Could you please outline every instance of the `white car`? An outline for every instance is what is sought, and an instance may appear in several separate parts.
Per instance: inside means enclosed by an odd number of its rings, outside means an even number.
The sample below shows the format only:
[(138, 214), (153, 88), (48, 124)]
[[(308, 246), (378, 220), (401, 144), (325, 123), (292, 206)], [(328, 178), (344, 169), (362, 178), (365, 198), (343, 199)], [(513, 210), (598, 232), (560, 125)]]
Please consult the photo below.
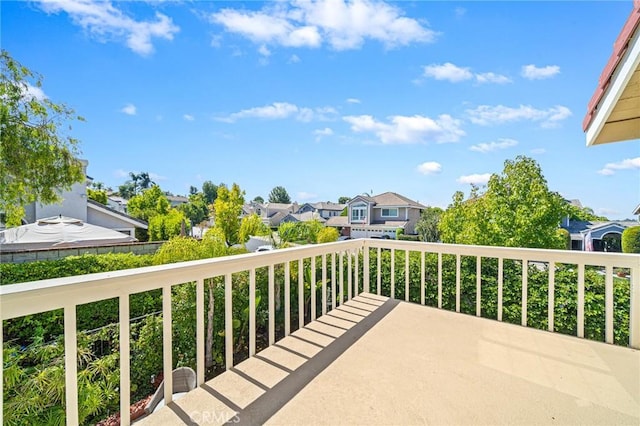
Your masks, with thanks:
[(271, 245), (261, 245), (263, 246), (259, 246), (256, 250), (256, 252), (261, 252), (270, 251), (274, 250), (274, 247)]

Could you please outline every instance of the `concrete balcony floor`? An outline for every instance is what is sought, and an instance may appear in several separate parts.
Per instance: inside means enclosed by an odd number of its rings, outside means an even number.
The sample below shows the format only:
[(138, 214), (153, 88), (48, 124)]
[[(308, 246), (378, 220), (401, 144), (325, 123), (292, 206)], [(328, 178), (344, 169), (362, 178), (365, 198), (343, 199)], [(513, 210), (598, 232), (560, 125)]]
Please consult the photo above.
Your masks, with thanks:
[(640, 424), (640, 351), (600, 343), (398, 301), (370, 294), (362, 294), (263, 351), (137, 423), (141, 425), (173, 425), (248, 424), (297, 425), (307, 424), (350, 425), (433, 424), (437, 425), (596, 424)]

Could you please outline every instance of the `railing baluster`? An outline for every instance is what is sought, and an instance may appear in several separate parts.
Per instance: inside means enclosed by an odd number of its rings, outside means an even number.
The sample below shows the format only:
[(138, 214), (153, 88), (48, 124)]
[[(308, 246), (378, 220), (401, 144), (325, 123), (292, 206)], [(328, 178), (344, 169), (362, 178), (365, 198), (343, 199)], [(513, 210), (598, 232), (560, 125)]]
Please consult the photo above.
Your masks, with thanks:
[(224, 289), (225, 299), (224, 303), (225, 307), (225, 365), (227, 371), (233, 367), (233, 327), (232, 304), (232, 274), (228, 272), (225, 276)]
[(585, 288), (585, 264), (577, 264), (578, 268), (577, 299), (577, 336), (583, 339), (584, 335), (584, 316)]
[(331, 308), (332, 310), (336, 308), (337, 297), (336, 294), (336, 253), (332, 251), (331, 256)]
[(3, 350), (4, 346), (3, 335), (4, 332), (3, 327), (3, 322), (4, 324), (2, 313), (2, 303), (0, 303), (0, 419), (4, 419), (4, 386), (3, 387), (4, 381), (3, 375), (4, 365)]
[(120, 366), (120, 414), (120, 424), (126, 426), (130, 425), (130, 333), (129, 294), (124, 294), (119, 296), (119, 312)]
[(363, 291), (369, 294), (370, 290), (370, 248), (366, 244), (363, 249)]
[(275, 343), (275, 294), (274, 271), (274, 266), (272, 263), (268, 268), (268, 334), (268, 341), (269, 347)]
[(409, 250), (405, 250), (405, 301), (409, 301)]
[(256, 351), (256, 282), (256, 273), (255, 268), (251, 268), (249, 272), (249, 356), (251, 357), (255, 355)]
[(504, 276), (503, 263), (504, 260), (501, 256), (498, 260), (498, 293), (497, 316), (497, 320), (502, 322), (503, 312), (503, 280)]
[(285, 312), (284, 310), (285, 318), (285, 336), (290, 336), (290, 275), (290, 262), (286, 261), (284, 265), (284, 273), (285, 277), (284, 286), (284, 300), (285, 308), (284, 306)]
[(200, 385), (204, 383), (205, 371), (205, 336), (204, 305), (205, 301), (204, 292), (204, 279), (201, 278), (196, 281), (196, 372), (197, 384)]
[(64, 307), (64, 332), (65, 354), (65, 395), (66, 425), (79, 425), (78, 400), (77, 371), (77, 336), (76, 313), (76, 305), (69, 305)]
[(172, 402), (173, 388), (173, 383), (172, 370), (173, 370), (172, 355), (172, 289), (170, 284), (165, 284), (162, 289), (162, 298), (163, 318), (162, 322), (163, 330), (163, 368), (164, 396), (165, 404)]
[(344, 261), (344, 252), (340, 252), (339, 255), (339, 291), (340, 295), (339, 296), (340, 304), (341, 306), (344, 302)]
[(421, 294), (420, 298), (420, 302), (423, 306), (425, 303), (425, 252), (421, 250), (421, 279), (420, 294)]
[(326, 254), (322, 254), (322, 292), (321, 290), (322, 298), (322, 315), (325, 315), (327, 312), (327, 288), (326, 284), (327, 276), (327, 270)]
[(381, 256), (382, 252), (380, 247), (378, 247), (377, 250), (377, 278), (376, 276), (377, 282), (377, 295), (381, 295)]
[(527, 311), (528, 289), (527, 291), (528, 283), (528, 260), (524, 259), (522, 261), (522, 291), (521, 295), (522, 299), (521, 322), (522, 327), (527, 325)]
[(390, 253), (391, 257), (390, 267), (391, 271), (390, 270), (391, 286), (391, 299), (395, 299), (395, 249), (392, 248)]
[(352, 298), (352, 287), (353, 283), (352, 276), (352, 252), (348, 250), (347, 255), (348, 255), (347, 264), (347, 300), (351, 300)]
[(630, 296), (629, 335), (629, 345), (634, 348), (640, 349), (640, 266), (638, 267), (631, 268), (630, 287)]
[(316, 318), (316, 256), (314, 255), (311, 259), (311, 283), (310, 287), (311, 295), (310, 293), (311, 313), (311, 321), (314, 321)]
[(304, 311), (305, 306), (304, 305), (304, 260), (299, 258), (298, 263), (298, 308), (299, 312), (298, 313), (298, 317), (299, 329), (304, 328), (304, 322), (305, 318)]
[(461, 258), (460, 254), (457, 254), (456, 257), (456, 312), (460, 312), (461, 284)]
[(554, 332), (554, 320), (555, 298), (555, 262), (549, 262), (548, 287), (548, 331)]
[(481, 317), (481, 299), (482, 295), (481, 288), (482, 283), (481, 268), (481, 256), (476, 256), (476, 316)]
[(359, 256), (360, 252), (359, 249), (355, 249), (354, 266), (354, 297), (359, 295), (359, 291)]
[(437, 304), (438, 302), (438, 308), (441, 309), (442, 307), (442, 253), (438, 253), (438, 286), (437, 290), (438, 294), (438, 299)]
[(613, 269), (611, 265), (606, 265), (605, 288), (605, 342), (612, 344), (614, 341), (614, 325), (613, 323), (614, 317), (613, 306), (614, 308), (613, 291)]

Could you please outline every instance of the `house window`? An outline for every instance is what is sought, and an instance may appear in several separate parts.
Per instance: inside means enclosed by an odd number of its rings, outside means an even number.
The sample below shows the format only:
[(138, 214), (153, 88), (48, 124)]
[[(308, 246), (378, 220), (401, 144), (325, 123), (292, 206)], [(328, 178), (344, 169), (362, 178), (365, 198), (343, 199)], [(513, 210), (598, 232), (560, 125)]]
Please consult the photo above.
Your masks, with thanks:
[(398, 209), (396, 208), (383, 208), (381, 214), (382, 217), (398, 217)]
[(361, 222), (365, 221), (367, 208), (365, 204), (357, 204), (359, 205), (354, 205), (351, 210), (351, 221), (354, 222)]

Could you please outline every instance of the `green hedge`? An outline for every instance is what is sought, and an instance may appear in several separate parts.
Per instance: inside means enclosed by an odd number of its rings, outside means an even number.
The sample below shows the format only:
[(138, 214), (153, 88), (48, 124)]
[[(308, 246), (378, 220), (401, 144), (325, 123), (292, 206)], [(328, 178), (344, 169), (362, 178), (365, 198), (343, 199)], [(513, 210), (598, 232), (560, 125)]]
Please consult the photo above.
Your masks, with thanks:
[(414, 241), (420, 241), (420, 239), (418, 235), (411, 235), (399, 234), (401, 235), (397, 235), (397, 239), (399, 240)]
[(628, 228), (623, 231), (622, 236), (622, 251), (625, 253), (640, 253), (640, 226), (634, 226)]

